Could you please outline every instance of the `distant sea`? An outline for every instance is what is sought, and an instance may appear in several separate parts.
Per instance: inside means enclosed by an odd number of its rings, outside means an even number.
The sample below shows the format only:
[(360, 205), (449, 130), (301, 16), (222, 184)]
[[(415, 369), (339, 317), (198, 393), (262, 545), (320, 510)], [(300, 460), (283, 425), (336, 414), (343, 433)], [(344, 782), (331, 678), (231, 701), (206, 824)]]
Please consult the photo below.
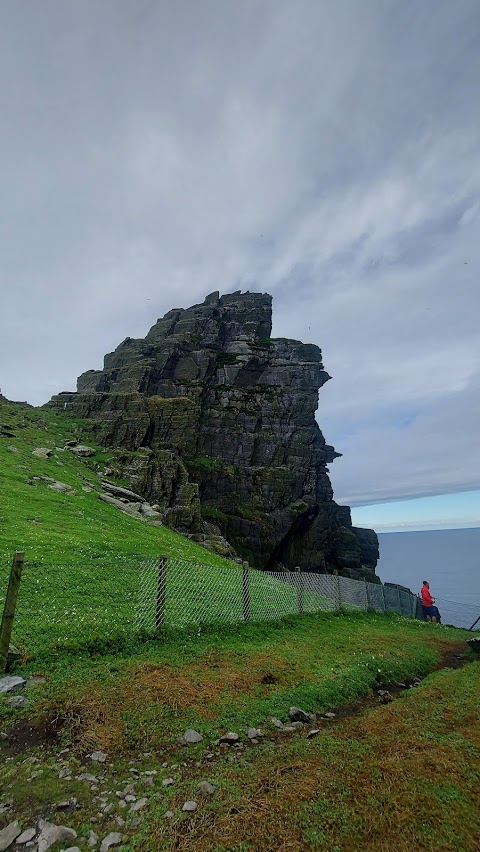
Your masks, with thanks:
[(454, 529), (384, 533), (378, 533), (380, 545), (380, 560), (376, 570), (382, 581), (395, 582), (405, 585), (418, 594), (424, 579), (430, 583), (430, 589), (438, 604), (448, 601), (453, 601), (477, 607), (480, 616), (480, 527), (471, 529)]

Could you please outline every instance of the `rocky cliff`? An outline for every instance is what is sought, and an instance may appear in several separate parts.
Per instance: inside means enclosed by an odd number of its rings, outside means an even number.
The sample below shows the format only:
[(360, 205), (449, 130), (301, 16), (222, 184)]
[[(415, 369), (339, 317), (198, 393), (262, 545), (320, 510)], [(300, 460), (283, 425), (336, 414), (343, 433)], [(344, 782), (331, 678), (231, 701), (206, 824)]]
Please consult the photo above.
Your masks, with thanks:
[(223, 296), (213, 292), (201, 305), (171, 311), (156, 322), (144, 339), (125, 339), (104, 361), (104, 370), (86, 372), (78, 378), (77, 393), (61, 393), (49, 403), (88, 420), (98, 442), (116, 450), (113, 473), (120, 475), (161, 513), (163, 522), (221, 550), (226, 538), (238, 554), (259, 568), (300, 566), (305, 570), (328, 571), (336, 570), (349, 576), (376, 579), (374, 571), (378, 555), (378, 541), (374, 531), (352, 528), (349, 508), (336, 505), (326, 465), (339, 455), (325, 441), (315, 419), (319, 389), (330, 378), (323, 368), (320, 348), (293, 340), (271, 338), (271, 295), (239, 292)]

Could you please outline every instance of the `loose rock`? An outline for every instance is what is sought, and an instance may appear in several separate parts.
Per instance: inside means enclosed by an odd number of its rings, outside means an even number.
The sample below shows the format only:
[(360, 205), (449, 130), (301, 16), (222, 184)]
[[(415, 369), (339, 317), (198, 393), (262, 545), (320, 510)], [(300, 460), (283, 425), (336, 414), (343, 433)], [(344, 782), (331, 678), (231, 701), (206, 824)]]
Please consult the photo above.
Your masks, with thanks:
[(263, 733), (261, 729), (258, 729), (252, 727), (248, 729), (247, 736), (250, 739), (257, 739), (263, 737)]
[(20, 835), (21, 831), (18, 821), (15, 821), (6, 826), (5, 828), (0, 831), (0, 852), (4, 852), (13, 842), (16, 838)]
[(21, 689), (25, 686), (26, 682), (24, 678), (17, 676), (6, 676), (0, 679), (0, 693), (4, 693), (14, 691)]
[(7, 703), (14, 709), (23, 709), (28, 706), (30, 702), (25, 696), (20, 695), (16, 695), (7, 699)]
[(307, 732), (307, 738), (312, 739), (320, 733), (320, 729), (313, 729)]
[(100, 848), (100, 852), (107, 852), (112, 847), (120, 845), (122, 841), (122, 835), (118, 832), (110, 832), (103, 840)]
[(174, 783), (174, 779), (171, 777), (167, 777), (162, 780), (162, 786), (169, 786), (173, 784)]
[(186, 743), (197, 743), (203, 741), (203, 736), (198, 732), (192, 729), (189, 729), (184, 732), (183, 739)]
[(182, 811), (187, 812), (192, 812), (196, 810), (198, 806), (196, 802), (194, 801), (189, 801), (185, 802), (182, 808)]
[(39, 458), (46, 459), (50, 457), (52, 453), (52, 451), (48, 448), (38, 447), (40, 448), (36, 448), (32, 451), (32, 455)]
[(296, 707), (291, 707), (288, 713), (290, 720), (295, 722), (298, 721), (305, 723), (311, 722), (315, 721), (316, 717), (314, 714), (307, 712), (300, 708)]
[(76, 838), (77, 834), (74, 830), (64, 826), (59, 826), (40, 819), (38, 825), (40, 832), (38, 840), (38, 852), (46, 852), (55, 843), (67, 840), (71, 840)]
[(147, 798), (143, 798), (138, 800), (138, 801), (131, 805), (130, 812), (137, 812), (143, 808), (147, 803), (148, 802)]
[(37, 831), (33, 828), (30, 828), (23, 831), (20, 836), (16, 837), (16, 844), (25, 844), (33, 840)]
[(279, 729), (283, 729), (284, 725), (284, 723), (280, 720), (274, 717), (270, 717), (270, 721), (271, 721), (273, 725)]
[(200, 781), (197, 786), (198, 790), (203, 794), (208, 795), (213, 795), (216, 790), (216, 786), (212, 784), (207, 781)]
[(95, 762), (104, 763), (106, 760), (107, 755), (104, 752), (100, 751), (95, 751), (90, 755), (90, 759)]
[(221, 744), (232, 745), (237, 742), (238, 742), (240, 738), (238, 734), (234, 732), (228, 732), (219, 738), (219, 743)]
[(98, 837), (96, 833), (92, 830), (90, 830), (87, 844), (89, 848), (93, 848), (98, 842)]
[(79, 444), (73, 447), (70, 447), (71, 451), (76, 455), (81, 458), (88, 457), (95, 455), (95, 449), (86, 445)]

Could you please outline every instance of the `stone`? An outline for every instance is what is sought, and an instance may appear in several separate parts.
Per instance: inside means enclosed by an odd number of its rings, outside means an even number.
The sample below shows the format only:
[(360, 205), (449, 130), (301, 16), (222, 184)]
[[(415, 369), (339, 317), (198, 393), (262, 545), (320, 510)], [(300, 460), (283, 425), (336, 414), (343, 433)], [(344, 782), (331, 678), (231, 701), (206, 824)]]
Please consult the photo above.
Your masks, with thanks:
[(26, 688), (36, 687), (37, 686), (42, 685), (46, 682), (46, 678), (42, 677), (34, 677), (26, 680)]
[(249, 728), (247, 732), (247, 736), (250, 740), (255, 739), (257, 739), (263, 737), (263, 732), (259, 729), (251, 727), (252, 728)]
[(15, 695), (8, 698), (7, 702), (11, 708), (19, 710), (26, 708), (30, 703), (28, 699), (24, 696), (20, 695)]
[(240, 738), (238, 734), (234, 732), (229, 732), (219, 737), (219, 744), (232, 745), (238, 742)]
[(118, 832), (110, 832), (102, 841), (100, 848), (100, 852), (108, 852), (109, 849), (113, 847), (118, 846), (122, 843), (122, 835)]
[(71, 452), (73, 452), (77, 457), (84, 458), (94, 456), (96, 452), (93, 448), (86, 445), (79, 444), (73, 447), (70, 447)]
[(50, 458), (52, 454), (52, 450), (48, 448), (41, 447), (37, 448), (36, 448), (32, 451), (32, 455), (38, 458), (45, 459), (46, 459)]
[(132, 804), (130, 808), (130, 812), (137, 812), (144, 808), (148, 801), (147, 798), (141, 798), (133, 804)]
[(142, 503), (144, 501), (142, 496), (130, 490), (113, 484), (102, 480), (101, 485), (102, 489), (115, 496), (125, 498), (130, 501)]
[(30, 828), (24, 830), (21, 835), (16, 838), (16, 843), (20, 845), (25, 844), (33, 840), (36, 834), (35, 828)]
[(165, 817), (169, 819), (173, 817), (174, 816), (174, 812), (170, 810), (169, 810), (165, 812)]
[(336, 714), (333, 712), (326, 712), (323, 714), (325, 718), (330, 719), (332, 719), (336, 717)]
[(100, 751), (95, 751), (90, 755), (90, 759), (95, 762), (104, 763), (106, 760), (107, 756), (104, 752)]
[(307, 738), (311, 739), (312, 738), (316, 737), (320, 732), (320, 729), (312, 729), (307, 732)]
[(201, 742), (203, 740), (203, 736), (198, 732), (192, 729), (189, 729), (184, 732), (183, 739), (188, 744)]
[(38, 840), (38, 852), (46, 852), (53, 844), (67, 840), (72, 840), (76, 838), (77, 834), (73, 829), (63, 826), (58, 826), (41, 819), (38, 822), (39, 835)]
[(15, 840), (21, 833), (21, 830), (18, 821), (14, 821), (1, 830), (0, 831), (0, 852), (4, 852)]
[(162, 780), (162, 786), (166, 787), (167, 786), (174, 784), (174, 779), (171, 777), (167, 777)]
[[(110, 449), (112, 475), (125, 477), (130, 489), (160, 515), (149, 523), (166, 525), (194, 537), (206, 547), (229, 558), (248, 559), (251, 564), (264, 569), (293, 569), (298, 565), (305, 571), (334, 572), (379, 583), (375, 571), (379, 544), (374, 532), (353, 527), (349, 508), (335, 503), (327, 466), (339, 455), (326, 441), (315, 419), (319, 390), (330, 378), (323, 366), (320, 348), (294, 340), (272, 338), (272, 297), (265, 293), (238, 292), (212, 298), (186, 309), (174, 309), (156, 321), (144, 339), (125, 338), (114, 352), (105, 356), (103, 369), (85, 372), (77, 381), (77, 392), (55, 395), (49, 404), (86, 420), (97, 443)], [(149, 520), (141, 511), (137, 516)]]
[(98, 835), (92, 830), (90, 830), (88, 839), (87, 844), (89, 848), (92, 848), (97, 845), (98, 841)]
[(69, 847), (66, 849), (62, 851), (64, 852), (81, 852), (80, 848), (77, 846), (73, 847)]
[(18, 676), (13, 676), (9, 675), (4, 677), (0, 678), (0, 693), (3, 693), (15, 691), (21, 689), (25, 686), (27, 681), (23, 678)]
[(57, 492), (61, 493), (65, 493), (71, 495), (75, 495), (75, 489), (68, 485), (62, 482), (53, 480), (55, 481), (48, 483), (47, 487)]
[(212, 784), (207, 781), (202, 781), (198, 783), (197, 788), (202, 794), (207, 795), (213, 795), (216, 790), (216, 786)]
[(182, 811), (187, 812), (192, 812), (196, 810), (198, 806), (196, 801), (186, 801), (182, 807)]
[(274, 717), (270, 717), (271, 722), (275, 727), (279, 729), (283, 729), (284, 727), (284, 723), (280, 720)]
[(142, 503), (140, 510), (141, 514), (149, 519), (153, 520), (157, 520), (162, 517), (161, 513), (155, 510), (147, 503)]
[(291, 707), (288, 712), (289, 717), (291, 721), (296, 722), (308, 723), (315, 721), (316, 717), (315, 714), (307, 712), (300, 708), (296, 707)]

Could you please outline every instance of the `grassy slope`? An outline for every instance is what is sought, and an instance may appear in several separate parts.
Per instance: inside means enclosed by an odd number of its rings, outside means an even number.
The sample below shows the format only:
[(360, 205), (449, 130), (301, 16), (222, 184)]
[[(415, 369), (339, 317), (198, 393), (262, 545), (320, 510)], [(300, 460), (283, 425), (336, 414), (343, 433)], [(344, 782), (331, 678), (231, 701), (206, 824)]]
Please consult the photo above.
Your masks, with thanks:
[[(34, 409), (0, 402), (0, 425), (11, 428), (14, 438), (0, 436), (0, 468), (2, 480), (0, 511), (0, 558), (3, 564), (10, 559), (13, 551), (24, 550), (29, 561), (68, 564), (82, 559), (86, 562), (101, 559), (129, 558), (133, 555), (156, 556), (165, 553), (171, 557), (217, 566), (230, 564), (198, 545), (164, 527), (155, 527), (131, 518), (99, 500), (96, 493), (82, 491), (84, 487), (97, 487), (99, 477), (96, 468), (103, 469), (109, 453), (99, 447), (93, 459), (81, 460), (68, 450), (62, 450), (66, 441), (78, 436), (74, 422), (56, 410)], [(75, 497), (52, 491), (45, 483), (27, 484), (32, 476), (49, 476), (75, 488)], [(35, 447), (46, 447), (53, 450), (52, 458), (45, 460), (31, 456)]]
[[(139, 570), (145, 560), (165, 554), (171, 558), (167, 581), (166, 610), (167, 625), (178, 627), (197, 622), (239, 621), (243, 619), (241, 577), (238, 567), (165, 527), (157, 527), (130, 517), (98, 499), (99, 475), (108, 461), (108, 453), (97, 446), (94, 458), (82, 460), (64, 446), (72, 437), (81, 435), (81, 426), (57, 411), (0, 403), (0, 469), (2, 473), (2, 494), (0, 506), (0, 601), (6, 585), (11, 554), (16, 550), (25, 550), (26, 560), (14, 628), (14, 641), (26, 655), (31, 656), (55, 647), (95, 641), (113, 641), (135, 627), (140, 586), (148, 586), (148, 596), (143, 595), (143, 628), (154, 630), (158, 563), (142, 568), (143, 576), (140, 581)], [(251, 577), (251, 619), (262, 620), (272, 616), (272, 606), (280, 616), (297, 610), (296, 592), (292, 587), (256, 572)], [(58, 493), (32, 477), (52, 477), (74, 488), (75, 495)], [(328, 601), (317, 594), (309, 592), (304, 594), (304, 607), (313, 611)], [(52, 450), (52, 456), (46, 460), (33, 456), (32, 451), (39, 446)], [(186, 567), (175, 565), (172, 560), (188, 562)]]
[[(17, 808), (0, 817), (0, 827), (18, 816), (24, 826), (40, 814), (52, 816), (52, 803), (76, 795), (81, 807), (60, 819), (78, 830), (81, 852), (91, 826), (103, 837), (116, 828), (115, 815), (125, 817), (114, 792), (106, 796), (114, 808), (93, 826), (90, 818), (98, 809), (88, 783), (75, 780), (75, 775), (92, 768), (85, 756), (96, 747), (107, 751), (109, 761), (99, 790), (120, 791), (131, 777), (131, 760), (139, 771), (157, 771), (152, 788), (143, 775), (135, 793), (148, 799), (139, 828), (131, 827), (131, 815), (123, 832), (130, 837), (129, 850), (214, 850), (218, 852), (275, 852), (283, 850), (396, 850), (419, 849), (474, 850), (479, 826), (475, 802), (478, 785), (478, 663), (458, 672), (441, 671), (388, 706), (372, 706), (362, 716), (341, 722), (320, 721), (318, 738), (308, 741), (304, 731), (284, 735), (267, 722), (271, 713), (285, 721), (292, 703), (320, 713), (353, 702), (381, 682), (406, 679), (434, 667), (443, 649), (459, 648), (468, 634), (464, 631), (387, 616), (364, 615), (300, 617), (279, 624), (220, 630), (169, 642), (148, 642), (127, 653), (91, 658), (80, 655), (19, 669), (19, 673), (47, 675), (47, 684), (30, 689), (31, 706), (19, 715), (0, 697), (1, 730), (20, 718), (33, 723), (54, 718), (64, 723), (61, 742), (72, 750), (60, 756), (60, 743), (34, 751), (43, 774), (27, 782), (33, 770), (24, 753), (7, 761), (0, 801), (13, 798)], [(213, 741), (226, 729), (244, 733), (248, 726), (263, 726), (267, 738), (233, 759), (232, 752), (218, 754)], [(175, 739), (189, 726), (203, 732), (204, 742), (184, 750)], [(212, 799), (199, 799), (196, 784), (206, 778), (219, 788)], [(201, 804), (194, 815), (181, 814), (182, 802), (194, 798)], [(58, 772), (67, 762), (73, 770), (73, 781), (58, 778)], [(161, 782), (169, 774), (175, 783), (166, 789)], [(169, 821), (163, 816), (170, 808), (175, 816)]]

